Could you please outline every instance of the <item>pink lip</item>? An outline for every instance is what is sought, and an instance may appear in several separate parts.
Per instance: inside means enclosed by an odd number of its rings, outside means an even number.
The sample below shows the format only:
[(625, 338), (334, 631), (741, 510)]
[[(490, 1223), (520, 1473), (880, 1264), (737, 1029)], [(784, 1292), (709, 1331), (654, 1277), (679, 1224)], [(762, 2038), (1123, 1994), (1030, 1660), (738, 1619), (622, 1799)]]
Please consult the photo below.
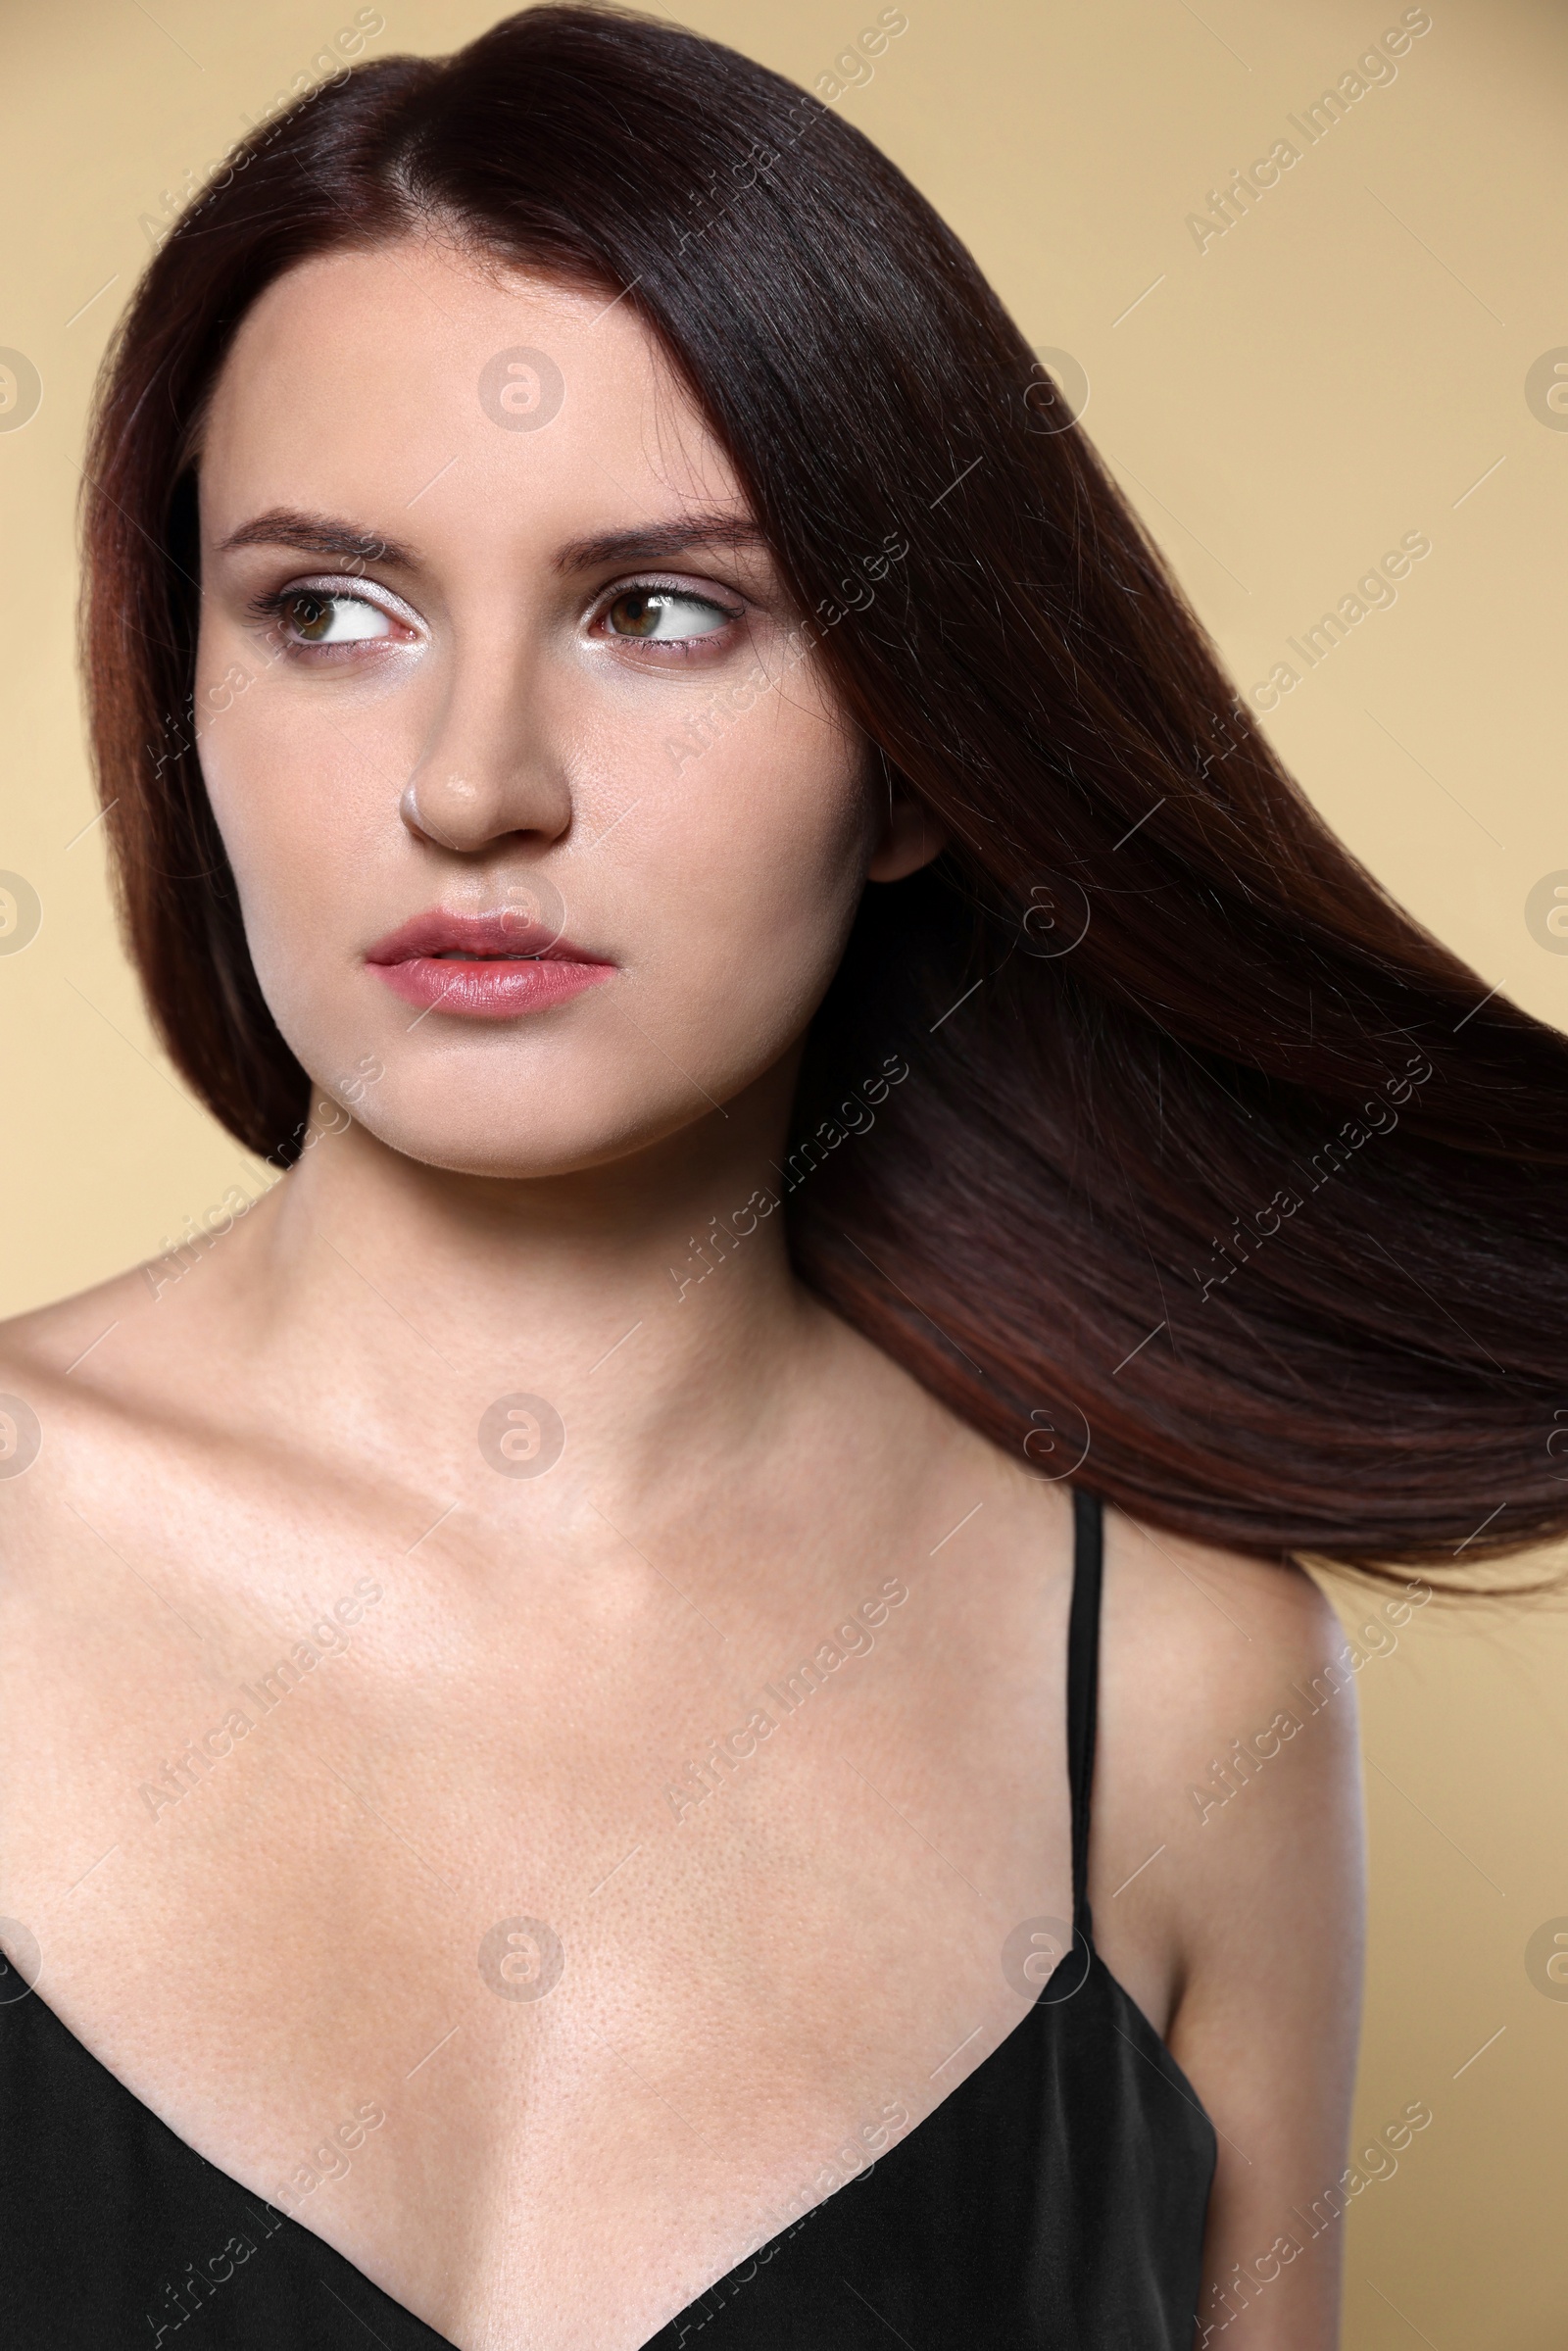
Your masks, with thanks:
[(614, 974), (615, 966), (512, 912), (478, 916), (452, 914), (436, 909), (411, 920), (367, 951), (366, 961), (402, 1000), (422, 1009), (474, 1018), (508, 1018), (556, 1005)]

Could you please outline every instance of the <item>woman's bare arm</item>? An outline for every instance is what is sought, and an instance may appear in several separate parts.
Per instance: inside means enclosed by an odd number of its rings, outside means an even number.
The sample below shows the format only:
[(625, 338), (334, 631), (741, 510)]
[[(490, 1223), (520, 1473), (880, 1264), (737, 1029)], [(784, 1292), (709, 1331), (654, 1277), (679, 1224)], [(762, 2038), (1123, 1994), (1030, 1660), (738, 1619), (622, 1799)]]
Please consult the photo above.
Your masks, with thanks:
[[(1196, 2341), (1252, 2351), (1331, 2351), (1337, 2340), (1345, 2209), (1357, 2189), (1346, 2156), (1357, 2039), (1363, 1938), (1363, 1848), (1356, 1724), (1355, 1658), (1327, 1600), (1301, 1571), (1242, 1560), (1137, 1525), (1111, 1513), (1109, 1524), (1094, 1891), (1097, 1937), (1109, 1965), (1151, 2011), (1216, 2127), (1218, 2150)], [(1144, 1954), (1156, 1946), (1168, 1954), (1165, 1982)]]

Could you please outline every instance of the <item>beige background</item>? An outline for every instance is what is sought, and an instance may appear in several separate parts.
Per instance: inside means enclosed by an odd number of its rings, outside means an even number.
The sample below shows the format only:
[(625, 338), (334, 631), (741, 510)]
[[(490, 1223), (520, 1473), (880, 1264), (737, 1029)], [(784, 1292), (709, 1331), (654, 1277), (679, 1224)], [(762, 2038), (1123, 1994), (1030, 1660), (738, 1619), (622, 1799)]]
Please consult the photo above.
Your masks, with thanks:
[[(1234, 166), (1250, 164), (1401, 13), (1381, 0), (907, 0), (908, 26), (841, 106), (913, 176), (975, 251), (1034, 343), (1071, 352), (1092, 384), (1086, 422), (1248, 689), (1405, 530), (1425, 530), (1434, 551), (1267, 721), (1318, 807), (1395, 893), (1494, 986), (1568, 1027), (1568, 958), (1536, 943), (1523, 916), (1530, 886), (1568, 861), (1558, 694), (1568, 439), (1526, 405), (1526, 370), (1568, 338), (1568, 219), (1560, 188), (1568, 18), (1523, 0), (1432, 0), (1432, 29), (1242, 221), (1200, 253), (1186, 220)], [(44, 379), (39, 414), (0, 439), (5, 563), (0, 568), (0, 867), (24, 873), (43, 898), (44, 928), (24, 954), (0, 958), (7, 1215), (0, 1227), (0, 1309), (60, 1296), (150, 1253), (222, 1194), (244, 1160), (161, 1062), (112, 928), (73, 671), (74, 514), (86, 397), (107, 335), (174, 199), (354, 18), (344, 0), (8, 1), (0, 32), (0, 164), (6, 254), (0, 344), (26, 352)], [(1349, 2217), (1349, 2351), (1559, 2350), (1568, 2335), (1563, 2111), (1568, 2012), (1526, 1976), (1530, 1934), (1568, 1909), (1563, 1815), (1568, 1633), (1560, 1607), (1487, 1608), (1456, 1619), (1432, 1607), (1361, 1674), (1375, 1886), (1360, 2134), (1423, 2098), (1436, 2119)], [(683, 18), (810, 84), (878, 11), (869, 0), (689, 0)], [(473, 0), (389, 0), (367, 55), (452, 47), (500, 13)]]

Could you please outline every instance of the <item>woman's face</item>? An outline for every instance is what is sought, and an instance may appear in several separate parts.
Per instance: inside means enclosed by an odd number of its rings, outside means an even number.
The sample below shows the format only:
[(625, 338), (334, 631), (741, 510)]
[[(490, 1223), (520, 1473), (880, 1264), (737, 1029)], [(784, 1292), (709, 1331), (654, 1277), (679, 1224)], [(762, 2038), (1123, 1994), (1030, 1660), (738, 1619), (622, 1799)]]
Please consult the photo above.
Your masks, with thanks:
[(441, 244), (415, 240), (308, 263), (277, 280), (247, 316), (217, 387), (200, 459), (203, 603), (195, 695), (202, 768), (234, 871), (257, 976), (284, 1038), (315, 1080), (395, 1150), (455, 1170), (531, 1177), (605, 1163), (702, 1119), (785, 1061), (832, 977), (864, 881), (908, 873), (940, 845), (911, 806), (870, 781), (874, 762), (835, 709), (726, 462), (629, 304), (522, 273), (489, 274)]

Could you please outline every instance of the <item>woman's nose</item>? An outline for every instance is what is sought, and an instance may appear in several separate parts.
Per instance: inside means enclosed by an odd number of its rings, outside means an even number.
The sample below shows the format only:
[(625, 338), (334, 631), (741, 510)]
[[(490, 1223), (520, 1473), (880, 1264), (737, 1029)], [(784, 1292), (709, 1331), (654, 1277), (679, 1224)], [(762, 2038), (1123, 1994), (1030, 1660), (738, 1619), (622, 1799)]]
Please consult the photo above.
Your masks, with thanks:
[(570, 826), (573, 805), (566, 764), (541, 679), (514, 675), (510, 680), (468, 681), (458, 674), (404, 789), (400, 813), (410, 831), (449, 851), (471, 855), (506, 837), (526, 836), (543, 845), (558, 841)]

